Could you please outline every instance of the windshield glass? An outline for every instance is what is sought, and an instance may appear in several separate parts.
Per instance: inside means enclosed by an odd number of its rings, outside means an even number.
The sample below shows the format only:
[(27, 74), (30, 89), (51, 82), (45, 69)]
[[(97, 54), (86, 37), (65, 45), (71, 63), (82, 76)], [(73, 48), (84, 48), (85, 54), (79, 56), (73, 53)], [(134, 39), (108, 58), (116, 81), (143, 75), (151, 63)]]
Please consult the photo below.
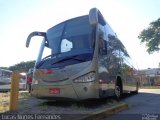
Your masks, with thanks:
[[(79, 17), (72, 19), (68, 20), (57, 25), (51, 28), (47, 31), (46, 35), (48, 42), (48, 48), (52, 49), (51, 50), (51, 52), (50, 59), (57, 59), (63, 62), (66, 60), (74, 60), (75, 60), (75, 58), (70, 56), (73, 56), (78, 55), (80, 55), (80, 58), (78, 58), (78, 59), (82, 58), (84, 53), (84, 56), (88, 55), (87, 61), (89, 57), (91, 61), (91, 59), (90, 54), (92, 57), (93, 54), (93, 47), (94, 39), (91, 37), (93, 37), (92, 28), (89, 23), (89, 19), (88, 15), (85, 16)], [(84, 60), (79, 60), (79, 62), (86, 61)], [(66, 58), (66, 57), (70, 57), (70, 59)], [(57, 61), (57, 63), (61, 63), (59, 62)], [(77, 56), (76, 56), (76, 60), (77, 59)], [(44, 59), (47, 60), (49, 59)], [(65, 59), (65, 60), (61, 60), (64, 59)], [(55, 60), (54, 61), (55, 64)], [(84, 57), (85, 58), (87, 57)]]

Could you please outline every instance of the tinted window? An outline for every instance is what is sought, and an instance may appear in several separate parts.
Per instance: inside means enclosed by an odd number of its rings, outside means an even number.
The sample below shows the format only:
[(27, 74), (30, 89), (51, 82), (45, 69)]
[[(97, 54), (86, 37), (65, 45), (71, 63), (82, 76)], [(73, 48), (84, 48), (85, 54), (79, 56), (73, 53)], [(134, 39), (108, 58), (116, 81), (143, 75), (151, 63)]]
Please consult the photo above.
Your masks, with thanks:
[[(67, 52), (75, 51), (76, 49), (77, 53), (79, 50), (88, 49), (92, 48), (91, 40), (92, 34), (92, 29), (89, 23), (89, 19), (88, 16), (83, 16), (81, 17), (75, 18), (64, 22), (48, 30), (47, 34), (47, 38), (49, 42), (49, 46), (52, 50), (52, 53), (64, 53), (64, 51), (61, 51), (62, 45), (64, 46), (65, 45), (61, 43), (64, 41), (68, 41), (68, 43), (73, 47), (69, 48), (65, 48), (67, 49)], [(68, 45), (67, 43), (66, 46)]]
[[(93, 31), (92, 27), (90, 26), (89, 19), (88, 15), (80, 17), (79, 17), (69, 20), (68, 20), (53, 27), (48, 30), (46, 34), (49, 45), (48, 48), (51, 49), (52, 53), (47, 57), (40, 62), (37, 66), (37, 68), (44, 68), (57, 67), (69, 65), (87, 61), (91, 60), (93, 55), (94, 50), (93, 47), (94, 39), (93, 34), (92, 30)], [(75, 55), (79, 55), (77, 56), (75, 58)]]

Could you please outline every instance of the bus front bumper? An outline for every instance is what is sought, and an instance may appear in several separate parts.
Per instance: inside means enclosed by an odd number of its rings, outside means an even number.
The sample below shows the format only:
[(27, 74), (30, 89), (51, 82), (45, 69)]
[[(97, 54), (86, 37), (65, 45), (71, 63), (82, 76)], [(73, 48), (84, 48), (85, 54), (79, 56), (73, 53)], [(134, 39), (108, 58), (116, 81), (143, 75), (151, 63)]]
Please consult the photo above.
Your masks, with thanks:
[(66, 98), (71, 99), (79, 99), (74, 90), (72, 85), (68, 85), (54, 86), (44, 85), (46, 86), (42, 85), (44, 86), (38, 85), (32, 85), (31, 95), (38, 98), (42, 99), (51, 100), (57, 100), (68, 99)]
[(78, 83), (80, 84), (68, 85), (42, 85), (44, 86), (34, 84), (34, 86), (32, 83), (32, 88), (31, 95), (38, 98), (42, 99), (51, 100), (81, 100), (99, 98), (99, 90), (97, 89), (95, 89), (95, 85), (91, 83)]

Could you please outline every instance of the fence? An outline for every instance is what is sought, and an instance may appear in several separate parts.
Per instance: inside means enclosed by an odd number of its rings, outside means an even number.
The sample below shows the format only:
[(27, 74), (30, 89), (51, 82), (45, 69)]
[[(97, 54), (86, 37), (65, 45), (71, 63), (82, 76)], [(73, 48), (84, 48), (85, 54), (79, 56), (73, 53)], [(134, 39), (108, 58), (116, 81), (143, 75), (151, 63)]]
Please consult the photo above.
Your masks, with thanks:
[(140, 85), (141, 87), (146, 86), (160, 86), (160, 75), (149, 76), (145, 75), (141, 75), (140, 78)]

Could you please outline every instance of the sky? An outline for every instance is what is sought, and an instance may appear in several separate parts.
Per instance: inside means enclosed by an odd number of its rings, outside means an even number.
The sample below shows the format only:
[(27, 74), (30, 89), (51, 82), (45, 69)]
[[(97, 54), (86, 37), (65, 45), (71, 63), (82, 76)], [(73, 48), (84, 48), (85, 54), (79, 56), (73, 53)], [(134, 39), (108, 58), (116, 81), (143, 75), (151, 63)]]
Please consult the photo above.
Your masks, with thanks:
[(0, 67), (8, 67), (24, 61), (36, 60), (41, 40), (37, 39), (31, 41), (29, 49), (25, 47), (25, 44), (28, 34), (34, 31), (45, 31), (55, 25), (61, 22), (71, 18), (88, 14), (90, 9), (94, 7), (98, 8), (101, 12), (105, 19), (116, 33), (118, 37), (122, 42), (126, 48), (131, 57), (136, 68), (138, 69), (157, 68), (160, 61), (160, 53), (156, 52), (150, 55), (146, 51), (145, 44), (141, 44), (138, 38), (139, 33), (144, 29), (148, 27), (150, 22), (157, 20), (160, 16), (160, 0), (0, 0)]

